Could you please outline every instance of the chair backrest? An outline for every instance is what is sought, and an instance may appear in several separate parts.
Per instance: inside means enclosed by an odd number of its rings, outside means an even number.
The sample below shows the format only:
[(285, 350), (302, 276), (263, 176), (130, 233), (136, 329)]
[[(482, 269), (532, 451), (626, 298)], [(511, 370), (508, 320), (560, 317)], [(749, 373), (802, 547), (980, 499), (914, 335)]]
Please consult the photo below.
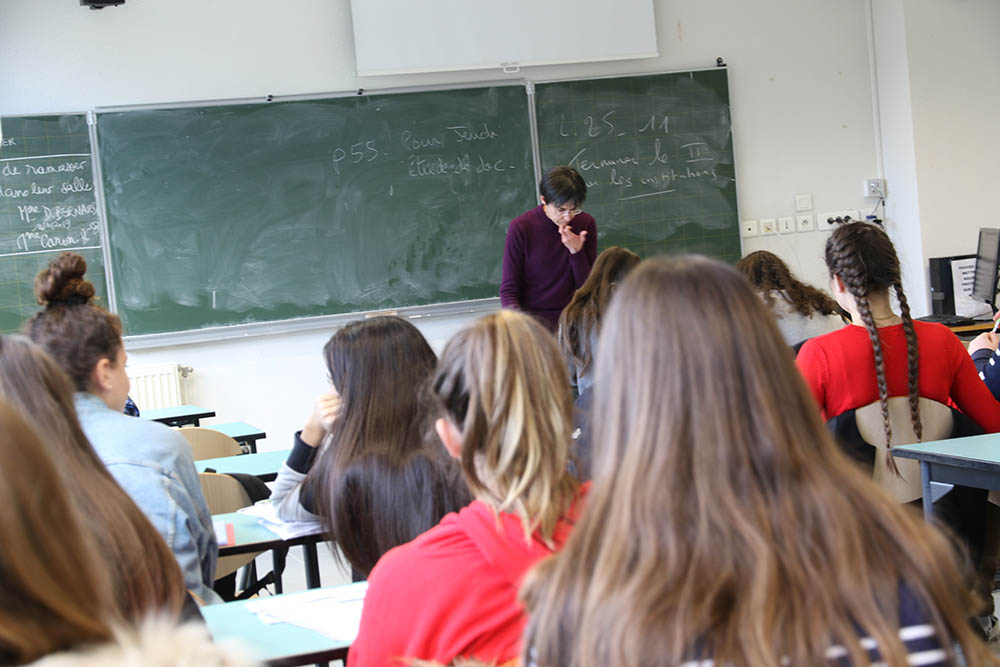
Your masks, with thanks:
[[(880, 403), (875, 402), (855, 410), (855, 418), (860, 436), (875, 448), (876, 452), (873, 473), (873, 480), (899, 502), (906, 503), (922, 497), (922, 488), (918, 461), (910, 459), (894, 459), (899, 477), (888, 467), (887, 458), (891, 455), (886, 445), (883, 421)], [(939, 402), (924, 398), (919, 398), (919, 407), (922, 429), (922, 442), (951, 438), (954, 420), (951, 408)], [(892, 446), (919, 442), (911, 423), (909, 397), (891, 397), (889, 401), (889, 419), (892, 431)]]
[(238, 455), (243, 453), (239, 443), (229, 436), (213, 429), (198, 427), (186, 427), (178, 429), (191, 446), (194, 459), (199, 460)]
[[(209, 473), (199, 473), (199, 480), (209, 509), (212, 515), (234, 512), (253, 503), (241, 483), (235, 478), (225, 474)], [(218, 579), (232, 573), (252, 561), (258, 553), (220, 557), (218, 561), (215, 578)]]

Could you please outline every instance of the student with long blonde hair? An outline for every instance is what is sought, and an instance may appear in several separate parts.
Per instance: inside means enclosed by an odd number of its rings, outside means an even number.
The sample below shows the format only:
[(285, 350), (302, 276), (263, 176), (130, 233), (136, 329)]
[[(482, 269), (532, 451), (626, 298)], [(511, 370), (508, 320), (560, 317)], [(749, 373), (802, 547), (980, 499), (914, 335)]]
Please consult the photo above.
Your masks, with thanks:
[(907, 664), (952, 665), (960, 648), (967, 665), (994, 664), (993, 656), (966, 624), (974, 608), (946, 538), (912, 512), (890, 501), (836, 448), (767, 308), (735, 269), (703, 257), (683, 256), (643, 262), (618, 290), (601, 337), (595, 391), (602, 410), (595, 414), (595, 437), (601, 441), (587, 508), (563, 551), (534, 570), (523, 592), (531, 616), (522, 655), (525, 663), (540, 666), (619, 667), (656, 664), (741, 665)]
[(436, 428), (448, 452), (458, 459), (475, 501), (457, 513), (447, 514), (435, 528), (384, 555), (370, 575), (359, 635), (349, 651), (349, 665), (385, 665), (416, 658), (447, 663), (459, 656), (500, 664), (518, 656), (524, 616), (516, 594), (524, 573), (538, 560), (560, 548), (570, 532), (581, 487), (568, 470), (572, 408), (565, 367), (552, 335), (528, 315), (506, 309), (486, 316), (458, 333), (445, 347), (430, 390), (440, 409)]
[(109, 473), (85, 436), (76, 416), (72, 387), (68, 378), (51, 357), (35, 344), (22, 336), (0, 335), (0, 395), (24, 415), (30, 415), (45, 447), (59, 464), (69, 496), (80, 510), (89, 533), (92, 537), (111, 577), (113, 600), (123, 618), (135, 618), (155, 612), (176, 616), (186, 596), (183, 578), (175, 560), (161, 537), (142, 512)]

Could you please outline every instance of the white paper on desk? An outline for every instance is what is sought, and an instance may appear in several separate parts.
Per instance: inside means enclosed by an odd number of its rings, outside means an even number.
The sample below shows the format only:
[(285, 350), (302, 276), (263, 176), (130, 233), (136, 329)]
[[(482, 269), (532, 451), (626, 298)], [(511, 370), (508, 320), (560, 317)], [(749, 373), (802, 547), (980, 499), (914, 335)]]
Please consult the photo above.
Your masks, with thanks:
[(246, 609), (257, 616), (261, 622), (269, 624), (284, 622), (314, 631), (336, 641), (353, 642), (359, 630), (364, 599), (367, 589), (367, 581), (349, 585), (314, 590), (299, 594), (258, 599), (246, 603)]
[(988, 319), (992, 314), (992, 310), (989, 304), (973, 299), (972, 294), (974, 285), (976, 258), (952, 260), (951, 265), (956, 316), (983, 319)]
[(262, 500), (251, 506), (240, 509), (237, 512), (256, 517), (260, 523), (283, 539), (289, 539), (306, 535), (312, 535), (323, 531), (319, 521), (285, 521), (279, 518), (276, 509), (269, 500)]

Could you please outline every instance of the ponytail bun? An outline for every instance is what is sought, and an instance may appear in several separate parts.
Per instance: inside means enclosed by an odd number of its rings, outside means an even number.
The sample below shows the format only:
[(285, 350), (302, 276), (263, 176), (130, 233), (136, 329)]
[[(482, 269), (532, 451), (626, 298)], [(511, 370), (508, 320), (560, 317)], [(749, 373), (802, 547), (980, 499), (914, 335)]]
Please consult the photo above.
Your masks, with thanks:
[(95, 286), (84, 278), (87, 266), (86, 260), (79, 254), (66, 251), (50, 262), (47, 268), (41, 271), (35, 278), (34, 287), (37, 302), (43, 306), (59, 304), (89, 304), (95, 294)]

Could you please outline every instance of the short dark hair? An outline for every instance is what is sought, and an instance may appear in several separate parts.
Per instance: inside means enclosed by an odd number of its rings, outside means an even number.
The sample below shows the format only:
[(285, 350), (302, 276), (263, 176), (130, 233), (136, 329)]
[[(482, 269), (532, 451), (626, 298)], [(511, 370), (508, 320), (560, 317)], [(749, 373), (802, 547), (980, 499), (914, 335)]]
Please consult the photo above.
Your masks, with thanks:
[(558, 206), (570, 202), (578, 206), (582, 205), (586, 198), (587, 188), (585, 181), (576, 170), (568, 166), (556, 166), (548, 170), (544, 175), (539, 186), (539, 193), (544, 198), (546, 203)]

